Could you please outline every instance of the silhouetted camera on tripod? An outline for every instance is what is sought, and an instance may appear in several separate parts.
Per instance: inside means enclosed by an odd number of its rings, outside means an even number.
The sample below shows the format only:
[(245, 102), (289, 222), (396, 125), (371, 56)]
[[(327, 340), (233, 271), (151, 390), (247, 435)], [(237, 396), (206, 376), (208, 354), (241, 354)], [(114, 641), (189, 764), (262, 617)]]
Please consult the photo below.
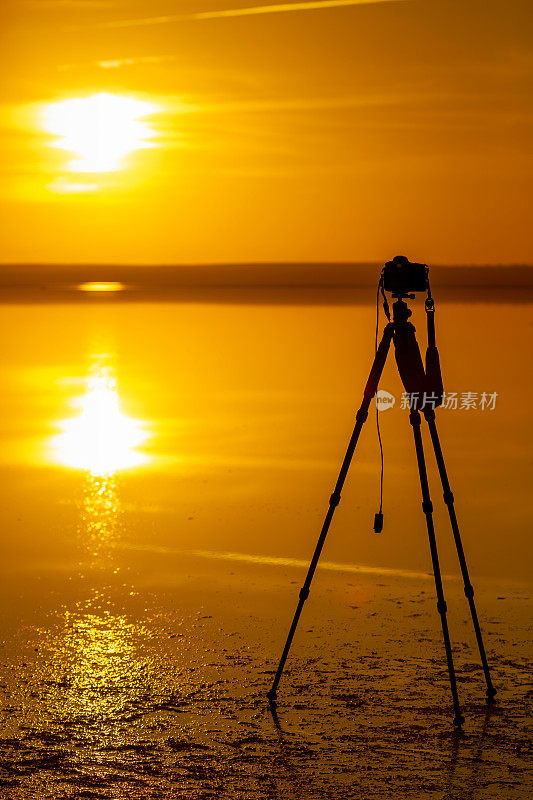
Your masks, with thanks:
[(411, 292), (426, 291), (428, 283), (428, 275), (429, 269), (427, 265), (418, 263), (410, 262), (406, 256), (395, 256), (393, 259), (385, 264), (382, 271), (383, 286), (385, 290), (397, 294), (406, 295)]
[[(447, 507), (463, 579), (465, 595), (468, 601), (487, 687), (487, 698), (490, 703), (496, 694), (491, 677), (474, 600), (474, 590), (471, 584), (449, 481), (436, 425), (435, 409), (442, 404), (444, 395), (440, 365), (435, 335), (435, 305), (429, 285), (429, 268), (426, 264), (412, 263), (404, 256), (397, 256), (383, 266), (378, 283), (376, 301), (381, 293), (387, 322), (379, 346), (377, 342), (378, 328), (376, 324), (375, 356), (363, 394), (363, 400), (356, 414), (355, 426), (332, 494), (329, 500), (329, 505), (304, 583), (299, 593), (299, 599), (268, 697), (271, 707), (275, 707), (278, 687), (303, 607), (310, 591), (310, 587), (335, 510), (341, 500), (341, 494), (362, 428), (367, 418), (370, 405), (376, 395), (391, 343), (393, 343), (398, 371), (407, 396), (422, 400), (421, 410), (428, 426), (443, 490), (443, 498)], [(454, 710), (454, 725), (461, 726), (464, 721), (460, 708), (452, 649), (447, 620), (447, 610), (437, 549), (437, 545), (421, 429), (421, 416), (416, 404), (409, 401), (409, 420), (412, 427), (422, 495), (422, 509), (425, 516), (435, 583), (438, 611), (440, 615)], [(404, 299), (414, 299), (412, 292), (427, 291), (425, 302), (428, 341), (424, 366), (414, 327), (409, 320), (412, 313)], [(379, 511), (375, 516), (374, 531), (379, 534), (383, 527), (382, 502)], [(391, 292), (394, 299), (391, 315), (385, 291)], [(383, 470), (381, 476), (381, 500), (383, 485)]]

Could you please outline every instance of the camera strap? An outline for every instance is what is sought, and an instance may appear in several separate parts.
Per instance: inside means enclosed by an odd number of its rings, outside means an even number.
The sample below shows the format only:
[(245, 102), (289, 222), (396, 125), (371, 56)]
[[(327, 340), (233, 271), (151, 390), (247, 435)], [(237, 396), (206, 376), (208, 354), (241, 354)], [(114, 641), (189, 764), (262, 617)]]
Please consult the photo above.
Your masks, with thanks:
[(443, 386), (439, 355), (436, 345), (434, 316), (435, 312), (435, 306), (428, 279), (427, 286), (427, 297), (425, 303), (425, 307), (427, 318), (427, 333), (428, 341), (426, 353), (426, 362), (425, 367), (427, 391), (433, 395), (434, 409), (443, 403)]

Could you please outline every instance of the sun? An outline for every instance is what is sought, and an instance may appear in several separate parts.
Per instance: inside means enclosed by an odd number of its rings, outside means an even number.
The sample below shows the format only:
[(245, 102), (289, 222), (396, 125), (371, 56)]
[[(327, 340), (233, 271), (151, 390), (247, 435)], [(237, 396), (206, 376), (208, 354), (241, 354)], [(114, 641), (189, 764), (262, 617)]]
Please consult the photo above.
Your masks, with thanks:
[(48, 104), (43, 109), (41, 122), (44, 130), (58, 138), (49, 145), (67, 151), (75, 156), (67, 165), (67, 170), (73, 173), (105, 173), (117, 171), (123, 167), (125, 157), (135, 150), (157, 146), (155, 131), (144, 119), (162, 110), (157, 105), (128, 96), (103, 92), (84, 97), (74, 98)]

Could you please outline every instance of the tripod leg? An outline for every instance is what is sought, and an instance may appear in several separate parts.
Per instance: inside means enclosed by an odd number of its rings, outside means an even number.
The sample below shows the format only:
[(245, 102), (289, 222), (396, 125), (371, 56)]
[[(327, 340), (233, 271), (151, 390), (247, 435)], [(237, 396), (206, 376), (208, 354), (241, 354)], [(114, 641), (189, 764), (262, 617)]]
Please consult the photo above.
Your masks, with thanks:
[(383, 336), (377, 351), (364, 392), (363, 401), (356, 415), (356, 423), (340, 471), (334, 490), (329, 501), (329, 506), (315, 549), (304, 583), (299, 593), (299, 600), (273, 682), (272, 686), (267, 695), (270, 702), (275, 703), (277, 695), (277, 689), (305, 601), (309, 595), (310, 587), (331, 522), (336, 507), (340, 502), (342, 490), (362, 427), (368, 415), (368, 409), (371, 401), (377, 389), (389, 349), (393, 333), (393, 324), (389, 323), (384, 330)]
[(459, 703), (453, 659), (446, 614), (447, 608), (444, 596), (432, 515), (433, 508), (430, 497), (421, 432), (421, 419), (418, 411), (411, 411), (410, 420), (413, 430), (423, 501), (422, 506), (426, 519), (437, 597), (437, 608), (440, 613), (445, 648), (454, 709), (455, 714), (454, 725), (460, 726), (464, 722)]
[(434, 410), (425, 414), (429, 428), (443, 489), (444, 502), (447, 506), (452, 529), (464, 583), (464, 593), (468, 600), (483, 669), (487, 687), (487, 697), (490, 703), (496, 695), (496, 691), (492, 683), (488, 664), (474, 600), (474, 589), (470, 582), (469, 574), (454, 506), (454, 498), (450, 487), (436, 425)]

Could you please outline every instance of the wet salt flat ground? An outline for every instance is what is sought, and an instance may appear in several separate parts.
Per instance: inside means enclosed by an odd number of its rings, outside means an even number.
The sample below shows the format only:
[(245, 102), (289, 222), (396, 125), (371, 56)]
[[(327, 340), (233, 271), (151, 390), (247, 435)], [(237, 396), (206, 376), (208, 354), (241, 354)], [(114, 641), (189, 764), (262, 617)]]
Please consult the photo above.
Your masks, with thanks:
[(529, 796), (527, 714), (531, 696), (527, 623), (531, 604), (523, 587), (512, 586), (498, 601), (493, 583), (483, 587), (477, 596), (499, 701), (488, 708), (484, 701), (484, 683), (460, 586), (450, 583), (449, 612), (461, 700), (466, 720), (462, 734), (454, 729), (444, 654), (430, 580), (320, 573), (280, 689), (277, 717), (271, 714), (265, 697), (302, 571), (282, 571), (266, 576), (260, 567), (238, 571), (226, 567), (211, 576), (191, 577), (179, 601), (169, 593), (128, 593), (123, 586), (80, 589), (87, 599), (35, 614), (35, 628), (22, 627), (2, 649), (2, 714), (5, 726), (2, 742), (2, 796), (7, 798), (148, 797), (322, 798), (337, 797), (525, 798)]
[[(15, 800), (78, 798), (417, 798), (524, 799), (532, 794), (528, 758), (531, 646), (530, 542), (528, 404), (531, 389), (525, 370), (532, 305), (438, 305), (438, 336), (447, 390), (499, 392), (494, 411), (438, 411), (438, 421), (498, 698), (489, 709), (434, 459), (423, 429), (460, 695), (466, 720), (462, 734), (453, 728), (450, 695), (410, 428), (400, 404), (381, 415), (385, 452), (385, 527), (382, 537), (370, 534), (379, 490), (379, 462), (373, 419), (365, 427), (280, 687), (277, 718), (269, 712), (266, 696), (351, 428), (372, 357), (374, 309), (366, 307), (97, 304), (3, 306), (2, 335), (9, 344), (0, 371), (0, 506), (3, 528), (0, 574), (0, 797)], [(109, 475), (99, 477), (78, 455), (92, 452), (94, 410), (104, 411)], [(390, 363), (380, 385), (400, 397), (401, 387)], [(140, 450), (127, 438), (142, 429), (148, 434)], [(418, 308), (414, 320), (422, 343), (425, 320)]]

